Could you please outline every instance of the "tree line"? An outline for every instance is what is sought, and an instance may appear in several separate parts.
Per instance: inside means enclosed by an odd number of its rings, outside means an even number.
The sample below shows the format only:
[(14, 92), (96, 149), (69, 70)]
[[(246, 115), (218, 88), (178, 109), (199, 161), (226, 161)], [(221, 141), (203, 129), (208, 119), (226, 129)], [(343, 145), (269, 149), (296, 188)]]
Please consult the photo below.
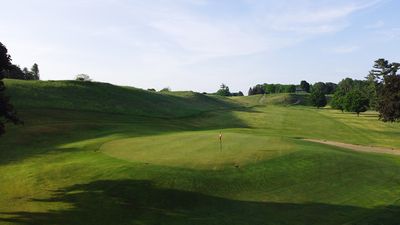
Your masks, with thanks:
[(262, 84), (258, 84), (254, 86), (249, 88), (248, 95), (264, 94), (287, 93), (293, 93), (300, 92), (309, 93), (315, 88), (322, 91), (325, 94), (332, 94), (336, 91), (337, 84), (330, 82), (325, 83), (323, 82), (318, 82), (313, 85), (309, 84), (307, 81), (303, 80), (298, 85), (292, 84), (268, 84), (266, 83)]
[(241, 91), (237, 92), (230, 92), (229, 87), (227, 85), (223, 84), (222, 85), (221, 83), (220, 88), (215, 94), (217, 95), (224, 96), (244, 96), (244, 95)]
[(344, 111), (355, 112), (359, 115), (360, 112), (364, 112), (369, 109), (379, 111), (379, 118), (383, 121), (387, 122), (388, 121), (392, 122), (400, 120), (400, 74), (397, 74), (400, 64), (395, 62), (391, 63), (384, 59), (379, 59), (374, 62), (373, 68), (369, 73), (365, 80), (354, 80), (350, 78), (343, 79), (338, 85), (338, 89), (334, 94), (331, 103), (332, 108), (338, 109)]
[(3, 68), (0, 72), (4, 78), (14, 79), (25, 80), (40, 80), (40, 77), (39, 68), (38, 64), (34, 63), (30, 70), (26, 67), (25, 66), (22, 70), (19, 65), (12, 64), (6, 69)]

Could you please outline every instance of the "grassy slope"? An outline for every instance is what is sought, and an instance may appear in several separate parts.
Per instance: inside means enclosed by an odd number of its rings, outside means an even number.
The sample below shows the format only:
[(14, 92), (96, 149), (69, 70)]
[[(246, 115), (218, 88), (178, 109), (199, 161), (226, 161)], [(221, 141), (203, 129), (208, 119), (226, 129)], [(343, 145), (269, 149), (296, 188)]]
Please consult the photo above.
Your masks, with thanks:
[(130, 87), (122, 87), (104, 83), (89, 82), (69, 81), (35, 81), (5, 80), (8, 87), (8, 94), (13, 97), (13, 103), (18, 108), (49, 108), (99, 112), (114, 113), (146, 116), (159, 117), (174, 117), (189, 116), (197, 114), (201, 112), (219, 109), (225, 109), (233, 106), (232, 102), (222, 100), (217, 97), (207, 96), (192, 92), (170, 92), (159, 93), (147, 91)]
[[(97, 108), (73, 103), (73, 111), (56, 109), (69, 104), (67, 100), (51, 88), (52, 98), (61, 99), (32, 109), (27, 100), (34, 93), (43, 91), (32, 88), (24, 95), (13, 94), (17, 88), (8, 82), (11, 93), (27, 125), (23, 127), (9, 127), (9, 131), (0, 141), (0, 224), (224, 224), (399, 224), (400, 159), (393, 156), (357, 153), (319, 144), (300, 141), (297, 137), (322, 138), (361, 144), (369, 144), (399, 147), (400, 126), (396, 124), (383, 124), (376, 120), (376, 115), (369, 114), (359, 117), (330, 110), (317, 110), (305, 107), (284, 107), (268, 104), (238, 111), (226, 109), (231, 106), (231, 101), (217, 100), (218, 104), (210, 104), (207, 97), (201, 100), (205, 109), (193, 110), (193, 108), (182, 110), (176, 115), (160, 107), (143, 117), (146, 107), (141, 112), (124, 110), (125, 114), (112, 114), (113, 107), (105, 108), (108, 113), (96, 112)], [(213, 151), (208, 147), (221, 129), (225, 135), (227, 146), (221, 154)], [(255, 98), (242, 97), (234, 100), (254, 106)], [(183, 105), (194, 105), (189, 96), (178, 95)], [(77, 96), (86, 96), (78, 101), (92, 103), (86, 97), (88, 93), (99, 93), (99, 90), (90, 90)], [(32, 83), (18, 88), (27, 89), (36, 85), (58, 85), (54, 83)], [(138, 158), (129, 153), (132, 145), (136, 146), (135, 151), (142, 151)], [(143, 92), (143, 98), (152, 99), (154, 93)], [(184, 108), (180, 102), (173, 102), (171, 107)], [(127, 101), (110, 94), (113, 98), (107, 101)], [(114, 150), (113, 146), (125, 149), (122, 153)], [(87, 89), (102, 88), (102, 84)], [(247, 152), (235, 146), (243, 145)], [(111, 153), (126, 154), (126, 156), (116, 156)], [(271, 152), (259, 152), (260, 148)], [(220, 111), (220, 102), (225, 111)], [(185, 139), (183, 143), (176, 142)]]

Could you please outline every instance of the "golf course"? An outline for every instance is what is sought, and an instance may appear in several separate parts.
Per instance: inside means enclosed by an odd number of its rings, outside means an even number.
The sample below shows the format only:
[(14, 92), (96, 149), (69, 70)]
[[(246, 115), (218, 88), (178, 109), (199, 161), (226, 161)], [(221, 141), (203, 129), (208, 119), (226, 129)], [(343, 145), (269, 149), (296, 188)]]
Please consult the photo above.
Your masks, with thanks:
[(5, 79), (6, 92), (24, 125), (6, 124), (6, 133), (0, 137), (0, 224), (9, 225), (184, 225), (275, 225), (279, 224), (296, 225), (400, 225), (400, 123), (385, 123), (379, 120), (377, 111), (366, 111), (359, 115), (325, 107), (318, 108), (311, 106), (308, 93), (286, 93), (228, 97), (185, 91), (157, 92), (96, 82), (70, 81), (29, 81)]

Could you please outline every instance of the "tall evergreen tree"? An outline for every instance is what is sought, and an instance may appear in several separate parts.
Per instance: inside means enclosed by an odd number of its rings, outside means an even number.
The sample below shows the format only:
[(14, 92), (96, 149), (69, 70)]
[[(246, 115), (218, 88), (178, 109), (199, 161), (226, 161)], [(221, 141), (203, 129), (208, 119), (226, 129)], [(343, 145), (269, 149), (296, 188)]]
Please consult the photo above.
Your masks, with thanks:
[(397, 73), (400, 67), (400, 63), (390, 63), (386, 60), (381, 58), (375, 61), (373, 68), (370, 73), (369, 79), (377, 83), (376, 87), (377, 99), (377, 109), (380, 114), (380, 119), (386, 122), (388, 121), (392, 122), (400, 120), (400, 75)]
[(31, 69), (31, 73), (33, 74), (33, 79), (36, 80), (40, 80), (40, 76), (38, 64), (34, 63), (34, 64)]

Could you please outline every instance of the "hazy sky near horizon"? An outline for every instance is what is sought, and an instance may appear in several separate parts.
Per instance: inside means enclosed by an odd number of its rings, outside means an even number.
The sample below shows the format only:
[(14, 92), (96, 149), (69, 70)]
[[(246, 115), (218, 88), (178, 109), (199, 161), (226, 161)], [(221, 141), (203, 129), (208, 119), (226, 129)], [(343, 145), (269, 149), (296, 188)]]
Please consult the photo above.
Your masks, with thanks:
[(367, 75), (375, 59), (383, 57), (391, 61), (400, 61), (400, 0), (289, 0), (274, 1), (252, 0), (41, 0), (0, 0), (2, 11), (0, 15), (0, 40), (8, 49), (14, 63), (27, 68), (35, 62), (39, 64), (42, 80), (72, 79), (78, 73), (88, 73), (94, 80), (144, 88), (159, 88), (168, 87), (174, 90), (216, 91), (221, 83), (225, 83), (234, 91), (247, 91), (249, 87), (258, 83), (299, 83), (302, 78), (312, 83), (319, 81), (338, 81), (347, 76), (360, 79)]

